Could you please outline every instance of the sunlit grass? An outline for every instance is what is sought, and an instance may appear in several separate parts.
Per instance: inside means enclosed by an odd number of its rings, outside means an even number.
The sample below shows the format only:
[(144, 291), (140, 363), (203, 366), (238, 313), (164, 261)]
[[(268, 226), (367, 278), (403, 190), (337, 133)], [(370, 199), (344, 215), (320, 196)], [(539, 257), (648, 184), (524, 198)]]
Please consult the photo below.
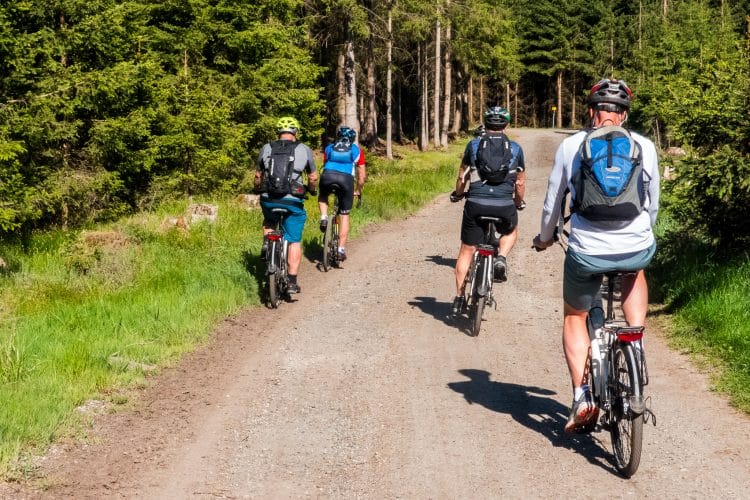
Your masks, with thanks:
[[(87, 244), (84, 233), (57, 231), (34, 236), (24, 247), (8, 244), (0, 245), (0, 254), (8, 265), (0, 275), (0, 476), (9, 477), (21, 453), (41, 449), (76, 424), (73, 409), (92, 398), (109, 399), (112, 404), (123, 404), (123, 389), (144, 383), (146, 372), (176, 362), (180, 356), (206, 341), (216, 323), (241, 308), (260, 305), (261, 211), (250, 210), (235, 200), (197, 200), (219, 205), (219, 219), (215, 224), (204, 222), (192, 225), (188, 231), (165, 227), (164, 220), (184, 212), (188, 202), (169, 204), (152, 213), (143, 213), (96, 230), (103, 233), (101, 246)], [(364, 205), (352, 213), (352, 232), (354, 236), (368, 223), (407, 216), (439, 194), (451, 191), (463, 146), (459, 143), (445, 152), (419, 153), (409, 148), (397, 148), (398, 162), (368, 157), (369, 179), (364, 191)], [(309, 215), (303, 241), (316, 243), (321, 237), (315, 221), (319, 215), (315, 198), (306, 202)]]

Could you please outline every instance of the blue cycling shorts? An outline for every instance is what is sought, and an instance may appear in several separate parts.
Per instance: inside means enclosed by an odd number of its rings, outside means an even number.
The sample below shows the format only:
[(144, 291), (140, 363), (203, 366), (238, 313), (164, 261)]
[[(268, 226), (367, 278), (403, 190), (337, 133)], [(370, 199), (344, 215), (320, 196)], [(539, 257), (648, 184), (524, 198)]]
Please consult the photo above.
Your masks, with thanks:
[(609, 256), (594, 256), (577, 253), (569, 248), (564, 263), (563, 296), (565, 303), (580, 311), (588, 311), (599, 292), (602, 281), (602, 273), (614, 271), (638, 271), (645, 268), (651, 260), (656, 250), (656, 242), (650, 248), (640, 251)]
[(271, 210), (275, 208), (286, 208), (290, 213), (284, 220), (282, 227), (286, 240), (291, 243), (296, 243), (301, 242), (303, 229), (307, 216), (302, 200), (290, 197), (275, 199), (271, 199), (265, 196), (261, 196), (260, 201), (261, 208), (264, 216), (263, 227), (275, 227), (279, 222), (282, 215)]

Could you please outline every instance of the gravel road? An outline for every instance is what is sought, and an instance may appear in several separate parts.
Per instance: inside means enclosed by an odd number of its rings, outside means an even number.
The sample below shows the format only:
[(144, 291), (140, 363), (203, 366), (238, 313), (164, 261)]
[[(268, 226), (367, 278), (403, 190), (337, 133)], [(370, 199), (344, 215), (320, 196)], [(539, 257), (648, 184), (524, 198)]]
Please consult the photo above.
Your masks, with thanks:
[(750, 418), (731, 409), (724, 398), (709, 391), (706, 377), (693, 368), (686, 357), (667, 348), (655, 327), (650, 330), (646, 342), (651, 380), (647, 390), (658, 425), (645, 427), (643, 454), (639, 472), (627, 481), (612, 468), (609, 434), (603, 430), (584, 437), (563, 434), (571, 393), (560, 342), (562, 251), (558, 246), (537, 254), (529, 245), (538, 228), (544, 190), (555, 147), (566, 135), (560, 131), (519, 129), (510, 133), (524, 147), (528, 166), (527, 209), (520, 214), (520, 240), (509, 258), (509, 280), (496, 288), (497, 310), (488, 309), (480, 336), (468, 337), (465, 324), (448, 319), (453, 292), (453, 268), (457, 252), (461, 209), (443, 194), (413, 217), (370, 227), (350, 246), (346, 268), (323, 273), (306, 261), (299, 276), (303, 293), (277, 310), (249, 309), (222, 322), (211, 343), (152, 380), (129, 411), (99, 414), (84, 439), (56, 444), (39, 462), (39, 478), (31, 484), (0, 485), (0, 496), (11, 498), (522, 498), (750, 498)]

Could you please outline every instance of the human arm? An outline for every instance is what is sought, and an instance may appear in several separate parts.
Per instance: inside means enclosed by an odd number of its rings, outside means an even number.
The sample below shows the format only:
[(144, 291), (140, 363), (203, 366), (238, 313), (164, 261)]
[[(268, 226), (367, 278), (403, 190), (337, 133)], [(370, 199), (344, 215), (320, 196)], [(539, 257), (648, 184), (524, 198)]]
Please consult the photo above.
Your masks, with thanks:
[(254, 176), (253, 184), (255, 192), (260, 192), (262, 188), (263, 180), (263, 174), (265, 166), (266, 146), (265, 146), (260, 150), (258, 158), (256, 162), (256, 168)]
[(526, 207), (525, 198), (525, 184), (526, 180), (525, 165), (523, 151), (518, 145), (517, 162), (517, 175), (514, 187), (514, 202), (517, 209), (522, 209)]
[(565, 145), (563, 142), (557, 150), (552, 170), (550, 174), (541, 218), (540, 232), (534, 239), (533, 243), (536, 248), (541, 250), (551, 246), (554, 242), (554, 230), (557, 225), (560, 216), (561, 204), (568, 187), (568, 174), (565, 167)]
[(364, 152), (360, 150), (360, 153), (355, 164), (356, 166), (356, 183), (355, 196), (360, 196), (364, 185), (366, 181), (366, 164), (364, 154)]
[(317, 194), (318, 175), (313, 153), (309, 147), (305, 146), (308, 158), (304, 169), (307, 174), (307, 189), (310, 194), (315, 195)]
[(658, 156), (655, 147), (649, 140), (646, 144), (642, 144), (644, 168), (647, 170), (647, 176), (650, 176), (649, 180), (648, 195), (648, 210), (651, 226), (655, 225), (659, 207), (660, 198), (660, 177), (658, 161)]

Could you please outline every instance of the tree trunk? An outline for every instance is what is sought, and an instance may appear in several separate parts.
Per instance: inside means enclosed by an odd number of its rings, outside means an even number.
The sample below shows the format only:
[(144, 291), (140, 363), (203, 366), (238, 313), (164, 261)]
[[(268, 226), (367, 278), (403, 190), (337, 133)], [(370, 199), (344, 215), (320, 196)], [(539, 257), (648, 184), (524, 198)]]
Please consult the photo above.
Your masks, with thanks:
[(484, 93), (483, 76), (479, 76), (479, 119), (481, 123), (483, 121), (484, 113), (486, 106)]
[[(451, 116), (450, 112), (452, 101), (452, 55), (450, 47), (451, 37), (451, 24), (447, 23), (445, 29), (445, 37), (446, 47), (444, 53), (444, 85), (443, 108), (442, 125), (440, 139), (440, 146), (445, 148), (448, 144), (448, 132)], [(451, 0), (446, 0), (446, 8), (449, 4)]]
[(340, 124), (353, 128), (359, 136), (360, 126), (358, 115), (358, 105), (356, 80), (354, 45), (352, 40), (347, 40), (344, 44), (342, 51), (343, 57), (339, 58), (341, 64), (340, 73), (343, 77), (340, 82), (339, 87), (340, 92), (339, 99)]
[[(468, 122), (471, 126), (475, 123), (474, 112), (474, 93), (473, 76), (469, 75), (468, 84), (467, 94), (468, 100), (467, 104), (468, 112)], [(468, 70), (465, 66), (465, 68), (468, 73)]]
[(435, 54), (434, 77), (434, 82), (433, 86), (434, 90), (433, 99), (433, 143), (435, 147), (439, 147), (440, 143), (440, 109), (441, 81), (440, 83), (442, 62), (441, 55), (441, 34), (442, 30), (440, 20), (436, 21), (435, 40)]
[(571, 99), (571, 106), (570, 129), (577, 129), (577, 101), (576, 97), (577, 93), (576, 90), (577, 80), (577, 76), (575, 70), (572, 72), (571, 83), (572, 92)]
[(557, 100), (556, 107), (557, 109), (555, 125), (556, 128), (562, 128), (562, 70), (560, 70), (557, 75), (556, 86)]
[(454, 84), (453, 100), (454, 104), (453, 112), (452, 125), (449, 132), (455, 137), (459, 132), (463, 126), (466, 104), (465, 106), (466, 96), (465, 88), (466, 84), (465, 77), (460, 71), (456, 71), (455, 75)]
[(366, 85), (366, 100), (364, 130), (362, 135), (363, 143), (370, 148), (374, 147), (378, 141), (377, 118), (376, 95), (375, 59), (374, 56), (374, 40), (371, 36), (368, 45)]
[(510, 84), (506, 82), (505, 89), (505, 107), (506, 111), (511, 109), (510, 102), (510, 97), (511, 91)]
[(387, 32), (386, 47), (387, 60), (386, 83), (386, 158), (390, 160), (393, 159), (392, 146), (393, 125), (392, 110), (392, 48), (393, 44), (392, 37), (392, 2), (388, 2)]
[(426, 151), (428, 146), (429, 137), (428, 110), (428, 87), (426, 69), (426, 46), (421, 43), (418, 46), (418, 78), (421, 90), (420, 95), (420, 118), (419, 122), (420, 126), (418, 143), (420, 151)]
[(519, 100), (518, 95), (519, 91), (518, 86), (518, 81), (516, 81), (514, 87), (515, 88), (514, 93), (514, 113), (513, 117), (514, 119), (514, 123), (518, 124), (519, 108)]

